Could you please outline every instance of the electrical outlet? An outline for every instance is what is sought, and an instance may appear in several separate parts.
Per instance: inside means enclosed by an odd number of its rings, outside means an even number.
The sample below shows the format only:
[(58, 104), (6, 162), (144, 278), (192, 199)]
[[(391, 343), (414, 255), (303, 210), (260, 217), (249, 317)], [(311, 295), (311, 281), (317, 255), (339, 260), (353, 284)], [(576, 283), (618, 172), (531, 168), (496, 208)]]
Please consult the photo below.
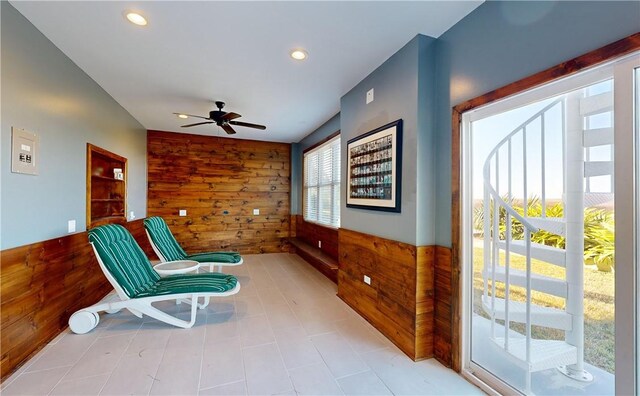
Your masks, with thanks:
[(179, 210), (179, 217), (180, 215), (182, 217), (187, 216), (187, 210), (183, 209)]
[(76, 220), (69, 220), (68, 223), (68, 233), (71, 233), (76, 232)]
[(318, 248), (321, 248), (322, 246), (322, 244), (320, 240), (318, 242)]
[(260, 214), (260, 210), (256, 208), (257, 209), (253, 209), (253, 215), (258, 215)]
[(135, 215), (134, 211), (130, 211), (129, 214), (129, 218), (130, 220), (134, 220), (135, 219)]
[(368, 104), (374, 101), (374, 90), (373, 88), (368, 91), (367, 90), (366, 97), (366, 104)]
[(364, 276), (364, 283), (368, 284), (366, 285), (371, 285), (371, 278), (369, 276), (365, 275)]

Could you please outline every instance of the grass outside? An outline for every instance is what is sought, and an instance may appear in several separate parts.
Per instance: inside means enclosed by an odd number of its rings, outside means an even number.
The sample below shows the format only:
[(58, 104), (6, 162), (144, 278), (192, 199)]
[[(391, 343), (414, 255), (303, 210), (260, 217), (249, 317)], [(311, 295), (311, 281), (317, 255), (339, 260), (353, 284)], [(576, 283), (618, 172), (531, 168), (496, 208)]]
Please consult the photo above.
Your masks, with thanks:
[[(614, 272), (601, 272), (594, 268), (585, 267), (584, 276), (584, 321), (585, 361), (590, 364), (615, 374), (614, 355)], [(479, 247), (474, 247), (473, 255), (474, 273), (473, 285), (474, 289), (474, 312), (484, 317), (489, 318), (482, 308), (480, 299), (483, 292), (482, 264), (483, 260), (483, 249)], [(532, 260), (532, 272), (555, 278), (564, 279), (566, 270), (557, 266), (537, 260)], [(564, 299), (540, 292), (532, 291), (532, 303), (549, 307), (564, 309), (565, 303)], [(545, 339), (564, 340), (564, 331), (532, 325), (532, 337), (538, 339)], [(510, 299), (517, 301), (525, 301), (526, 295), (525, 289), (521, 287), (510, 286)], [(525, 270), (525, 257), (511, 253), (511, 268)], [(496, 296), (504, 299), (504, 284), (496, 282)], [(524, 334), (525, 330), (524, 324), (511, 322), (510, 328)], [(504, 255), (501, 251), (501, 263), (504, 263)]]

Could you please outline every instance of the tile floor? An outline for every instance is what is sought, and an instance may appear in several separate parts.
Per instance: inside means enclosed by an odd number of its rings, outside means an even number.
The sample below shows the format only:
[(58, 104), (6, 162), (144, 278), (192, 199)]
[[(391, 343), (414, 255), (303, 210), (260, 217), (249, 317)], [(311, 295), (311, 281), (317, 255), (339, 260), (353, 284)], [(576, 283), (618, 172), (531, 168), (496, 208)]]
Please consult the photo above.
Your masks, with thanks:
[[(178, 329), (145, 317), (141, 320), (125, 311), (112, 315), (102, 314), (98, 327), (86, 335), (76, 335), (67, 331), (58, 337), (2, 384), (2, 394), (57, 395), (323, 395), (456, 395), (483, 394), (480, 390), (433, 359), (415, 363), (337, 297), (336, 286), (298, 256), (285, 254), (245, 255), (245, 265), (226, 271), (238, 276), (242, 286), (241, 291), (233, 297), (214, 299), (207, 309), (199, 311), (196, 324), (190, 329)], [(185, 304), (164, 303), (165, 310), (187, 318), (189, 306)]]

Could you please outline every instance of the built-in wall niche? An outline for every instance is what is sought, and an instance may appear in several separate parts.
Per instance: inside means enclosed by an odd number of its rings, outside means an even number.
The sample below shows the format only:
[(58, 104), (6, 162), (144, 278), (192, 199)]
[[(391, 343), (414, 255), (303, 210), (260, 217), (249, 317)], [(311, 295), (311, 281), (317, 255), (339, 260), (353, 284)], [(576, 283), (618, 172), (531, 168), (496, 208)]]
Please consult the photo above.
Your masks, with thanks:
[(126, 223), (126, 196), (127, 158), (88, 143), (87, 150), (87, 227), (90, 228), (109, 223)]

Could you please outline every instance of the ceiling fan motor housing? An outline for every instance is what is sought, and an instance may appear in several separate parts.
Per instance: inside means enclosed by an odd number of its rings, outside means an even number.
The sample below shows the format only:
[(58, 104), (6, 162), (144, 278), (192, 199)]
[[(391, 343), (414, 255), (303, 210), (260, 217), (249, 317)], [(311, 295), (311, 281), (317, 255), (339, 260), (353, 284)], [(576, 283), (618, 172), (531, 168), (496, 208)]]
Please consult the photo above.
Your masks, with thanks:
[(226, 114), (226, 112), (219, 110), (209, 111), (209, 118), (217, 122), (221, 119), (222, 116)]

